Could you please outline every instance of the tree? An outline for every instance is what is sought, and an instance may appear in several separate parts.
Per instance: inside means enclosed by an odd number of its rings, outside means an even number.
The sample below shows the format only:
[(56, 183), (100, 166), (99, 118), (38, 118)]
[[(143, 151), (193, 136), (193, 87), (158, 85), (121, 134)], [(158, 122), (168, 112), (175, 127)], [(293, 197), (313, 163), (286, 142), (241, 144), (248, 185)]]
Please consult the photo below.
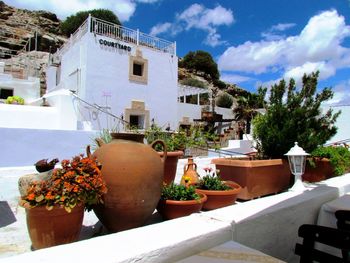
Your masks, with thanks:
[(235, 109), (233, 111), (235, 118), (236, 122), (243, 122), (244, 124), (244, 129), (245, 133), (250, 134), (250, 130), (251, 124), (252, 119), (258, 114), (257, 109), (259, 108), (263, 108), (264, 103), (264, 99), (263, 94), (259, 94), (249, 93), (248, 94), (244, 96), (240, 96), (237, 101), (237, 105)]
[(94, 10), (76, 12), (77, 13), (68, 17), (62, 22), (60, 27), (63, 34), (64, 34), (68, 37), (76, 31), (79, 27), (87, 18), (90, 13), (93, 17), (94, 17), (116, 24), (121, 25), (121, 24), (117, 16), (111, 11), (107, 9), (92, 9)]
[[(296, 90), (295, 80), (291, 79), (288, 84), (283, 80), (271, 87), (269, 101), (266, 107), (266, 114), (257, 116), (253, 121), (254, 127), (254, 138), (257, 140), (259, 153), (266, 158), (282, 158), (294, 144), (296, 141), (306, 151), (310, 153), (319, 146), (323, 144), (336, 134), (337, 128), (333, 125), (341, 112), (333, 113), (331, 109), (322, 114), (320, 107), (322, 102), (329, 100), (333, 97), (333, 91), (329, 88), (324, 88), (320, 93), (316, 93), (319, 71), (308, 75), (304, 74), (302, 81), (302, 87), (300, 91)], [(264, 88), (259, 90), (260, 95), (264, 97), (268, 89)]]
[(199, 50), (194, 52), (191, 51), (187, 54), (185, 56), (182, 60), (179, 66), (191, 70), (202, 72), (206, 75), (204, 77), (208, 79), (208, 75), (210, 80), (218, 80), (220, 76), (217, 66), (216, 62), (214, 61), (212, 57), (209, 53), (204, 51)]

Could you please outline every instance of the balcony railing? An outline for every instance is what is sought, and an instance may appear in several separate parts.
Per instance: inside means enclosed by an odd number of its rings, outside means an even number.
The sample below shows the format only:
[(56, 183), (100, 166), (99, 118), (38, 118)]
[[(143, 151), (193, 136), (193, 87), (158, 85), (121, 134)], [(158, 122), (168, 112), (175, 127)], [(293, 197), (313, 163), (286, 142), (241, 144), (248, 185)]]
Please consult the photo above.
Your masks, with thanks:
[(79, 40), (85, 33), (89, 31), (94, 34), (111, 38), (117, 40), (132, 44), (147, 47), (159, 51), (176, 55), (176, 42), (172, 42), (149, 35), (143, 33), (138, 30), (129, 29), (129, 28), (108, 22), (91, 16), (90, 15), (81, 26), (71, 36), (68, 42), (64, 45), (58, 50), (57, 55), (62, 55), (71, 45)]

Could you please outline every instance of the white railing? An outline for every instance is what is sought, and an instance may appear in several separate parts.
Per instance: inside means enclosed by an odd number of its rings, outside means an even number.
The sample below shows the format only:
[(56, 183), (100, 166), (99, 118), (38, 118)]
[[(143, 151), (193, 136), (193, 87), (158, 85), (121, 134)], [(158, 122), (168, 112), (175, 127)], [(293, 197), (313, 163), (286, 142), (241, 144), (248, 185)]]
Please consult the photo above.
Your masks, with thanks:
[(108, 37), (114, 39), (119, 40), (124, 42), (147, 47), (156, 50), (171, 54), (176, 55), (176, 43), (172, 42), (139, 32), (139, 30), (135, 30), (99, 19), (94, 17), (89, 16), (70, 38), (68, 42), (59, 49), (56, 54), (59, 56), (63, 54), (69, 47), (80, 39), (83, 35), (89, 31), (94, 34)]

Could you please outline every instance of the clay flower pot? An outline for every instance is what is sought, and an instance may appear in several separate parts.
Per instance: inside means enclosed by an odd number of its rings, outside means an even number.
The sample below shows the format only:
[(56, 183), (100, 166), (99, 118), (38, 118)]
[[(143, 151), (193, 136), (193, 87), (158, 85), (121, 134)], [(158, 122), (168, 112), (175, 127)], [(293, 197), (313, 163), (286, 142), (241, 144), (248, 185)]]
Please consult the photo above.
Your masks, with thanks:
[(26, 215), (28, 231), (32, 242), (32, 247), (35, 249), (39, 249), (74, 242), (78, 240), (82, 225), (84, 213), (84, 204), (77, 204), (69, 214), (64, 208), (57, 205), (51, 210), (47, 210), (45, 205), (26, 209)]
[(167, 220), (181, 217), (190, 215), (190, 214), (198, 212), (202, 209), (203, 204), (206, 202), (207, 198), (206, 194), (199, 193), (201, 199), (197, 200), (178, 201), (172, 200), (160, 200), (158, 203), (157, 207), (157, 211), (162, 215), (163, 219)]
[[(183, 151), (170, 151), (172, 152), (167, 152), (167, 157), (164, 164), (164, 174), (163, 183), (167, 184), (171, 184), (174, 181), (176, 174), (178, 159), (184, 155)], [(164, 152), (158, 152), (158, 153), (162, 158), (164, 153)]]
[(237, 196), (241, 190), (241, 186), (234, 182), (230, 181), (225, 181), (224, 183), (232, 188), (233, 189), (227, 190), (212, 190), (196, 189), (196, 192), (199, 193), (205, 194), (207, 196), (207, 200), (203, 205), (202, 210), (211, 210), (227, 206), (232, 205), (234, 204), (237, 198)]
[(291, 175), (288, 162), (287, 160), (278, 159), (264, 160), (241, 160), (226, 158), (218, 158), (212, 160), (212, 163), (216, 165), (216, 169), (220, 169), (221, 180), (233, 181), (240, 185), (243, 188), (236, 198), (244, 200), (248, 200), (259, 197), (280, 192), (288, 188), (290, 183), (290, 177)]
[(311, 182), (317, 182), (325, 180), (330, 178), (334, 176), (333, 173), (333, 169), (330, 163), (329, 159), (323, 158), (322, 159), (318, 158), (314, 160), (316, 167), (311, 167), (311, 166), (307, 161), (306, 163), (305, 172), (302, 176), (302, 180), (304, 181)]

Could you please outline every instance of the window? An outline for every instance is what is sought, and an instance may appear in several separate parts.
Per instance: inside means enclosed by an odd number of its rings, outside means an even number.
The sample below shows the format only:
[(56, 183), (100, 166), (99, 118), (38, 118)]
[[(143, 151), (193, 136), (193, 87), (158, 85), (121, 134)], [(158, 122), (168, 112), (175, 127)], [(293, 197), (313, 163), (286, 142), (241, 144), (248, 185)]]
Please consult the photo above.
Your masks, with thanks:
[(144, 121), (145, 117), (142, 115), (130, 115), (130, 126), (131, 128), (144, 129)]
[(148, 80), (148, 60), (143, 58), (141, 50), (136, 50), (136, 56), (130, 56), (129, 59), (129, 80), (132, 81), (144, 84), (147, 84)]
[(142, 76), (143, 65), (135, 63), (133, 65), (133, 75), (140, 76)]
[(0, 99), (4, 99), (6, 100), (9, 96), (13, 96), (13, 89), (10, 89), (0, 88)]

